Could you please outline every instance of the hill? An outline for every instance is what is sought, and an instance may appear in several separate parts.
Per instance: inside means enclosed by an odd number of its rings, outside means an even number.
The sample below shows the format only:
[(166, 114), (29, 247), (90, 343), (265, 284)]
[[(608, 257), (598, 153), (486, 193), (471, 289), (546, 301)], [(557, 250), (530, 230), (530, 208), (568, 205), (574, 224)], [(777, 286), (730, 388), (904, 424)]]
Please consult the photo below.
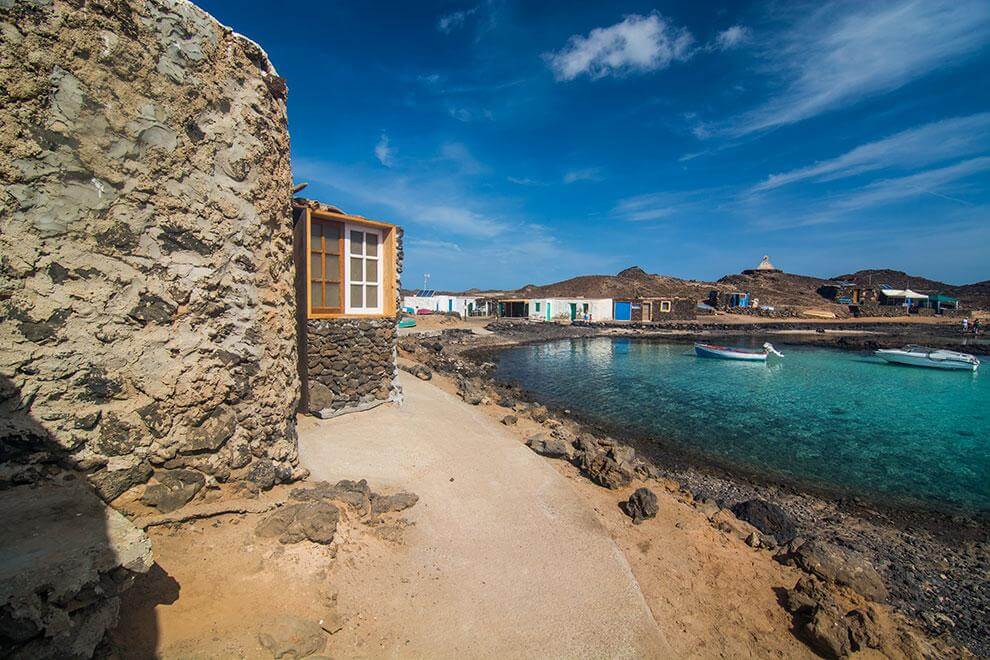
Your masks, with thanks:
[(633, 266), (622, 271), (616, 275), (585, 275), (542, 286), (528, 285), (518, 290), (519, 295), (538, 297), (632, 298), (661, 296), (684, 297), (701, 300), (707, 297), (709, 291), (718, 287), (712, 283), (693, 280), (685, 280), (673, 277), (648, 273), (638, 266)]

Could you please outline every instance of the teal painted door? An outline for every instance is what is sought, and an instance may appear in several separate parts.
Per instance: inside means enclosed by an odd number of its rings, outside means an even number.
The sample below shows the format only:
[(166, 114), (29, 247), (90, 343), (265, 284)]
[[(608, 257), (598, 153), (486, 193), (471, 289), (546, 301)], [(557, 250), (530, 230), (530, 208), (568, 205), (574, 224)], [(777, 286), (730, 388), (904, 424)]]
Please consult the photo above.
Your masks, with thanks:
[(545, 317), (547, 321), (551, 321), (551, 303), (547, 301), (546, 306), (546, 312)]
[(570, 320), (575, 320), (577, 316), (577, 303), (570, 303)]

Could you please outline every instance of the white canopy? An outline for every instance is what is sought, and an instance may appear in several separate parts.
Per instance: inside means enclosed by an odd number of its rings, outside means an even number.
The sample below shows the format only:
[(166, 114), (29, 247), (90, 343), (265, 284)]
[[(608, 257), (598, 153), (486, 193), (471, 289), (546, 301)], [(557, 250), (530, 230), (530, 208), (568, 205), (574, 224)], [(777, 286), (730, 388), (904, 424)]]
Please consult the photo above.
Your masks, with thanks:
[(881, 293), (886, 297), (895, 298), (916, 299), (923, 300), (929, 299), (927, 295), (915, 292), (909, 289), (900, 290), (898, 289), (881, 289)]

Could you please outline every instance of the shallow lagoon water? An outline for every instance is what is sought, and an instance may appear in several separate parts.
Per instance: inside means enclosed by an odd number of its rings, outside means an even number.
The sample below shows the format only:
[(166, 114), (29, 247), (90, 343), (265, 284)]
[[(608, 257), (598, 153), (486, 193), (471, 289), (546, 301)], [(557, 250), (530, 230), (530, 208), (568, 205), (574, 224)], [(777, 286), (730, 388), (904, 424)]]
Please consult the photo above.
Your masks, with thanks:
[(501, 352), (496, 378), (518, 382), (548, 404), (571, 409), (589, 419), (636, 436), (661, 439), (664, 446), (729, 467), (895, 504), (968, 511), (990, 511), (990, 373), (951, 372), (889, 365), (870, 355), (816, 347), (778, 346), (786, 357), (765, 364), (698, 358), (690, 345), (627, 339), (592, 338), (516, 347)]

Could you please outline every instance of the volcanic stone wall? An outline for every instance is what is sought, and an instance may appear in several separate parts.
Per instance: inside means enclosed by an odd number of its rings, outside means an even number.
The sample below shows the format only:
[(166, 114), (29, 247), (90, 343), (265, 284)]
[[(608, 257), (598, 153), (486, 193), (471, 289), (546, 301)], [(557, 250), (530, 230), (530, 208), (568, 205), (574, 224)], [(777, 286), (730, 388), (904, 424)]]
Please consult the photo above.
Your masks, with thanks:
[(189, 467), (219, 481), (247, 476), (265, 488), (298, 472), (293, 415), (298, 395), (292, 277), (291, 181), (285, 85), (259, 46), (224, 27), (194, 5), (180, 0), (0, 0), (0, 304), (0, 485), (32, 481), (67, 468), (82, 470), (108, 502), (160, 471)]

